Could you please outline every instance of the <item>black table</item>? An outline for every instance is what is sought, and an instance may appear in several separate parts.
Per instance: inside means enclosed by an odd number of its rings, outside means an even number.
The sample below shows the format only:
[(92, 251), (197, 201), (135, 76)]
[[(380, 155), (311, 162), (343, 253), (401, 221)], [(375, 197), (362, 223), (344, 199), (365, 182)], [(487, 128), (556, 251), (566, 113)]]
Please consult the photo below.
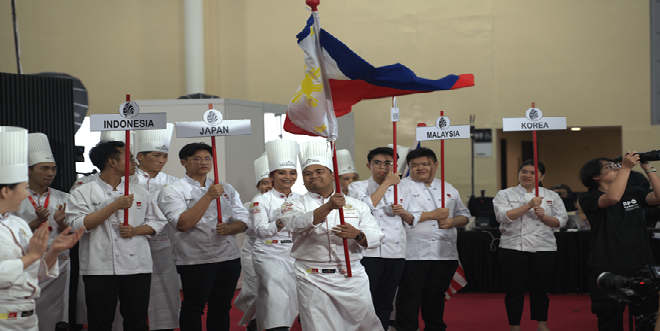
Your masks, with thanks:
[[(458, 250), (460, 259), (463, 266), (468, 284), (461, 292), (474, 292), (503, 293), (502, 276), (498, 259), (500, 230), (480, 230), (478, 231), (462, 231), (458, 233)], [(587, 262), (589, 250), (590, 231), (580, 231), (576, 232), (555, 232), (557, 243), (557, 255), (553, 272), (552, 282), (549, 291), (554, 294), (561, 293), (588, 293), (587, 274)]]

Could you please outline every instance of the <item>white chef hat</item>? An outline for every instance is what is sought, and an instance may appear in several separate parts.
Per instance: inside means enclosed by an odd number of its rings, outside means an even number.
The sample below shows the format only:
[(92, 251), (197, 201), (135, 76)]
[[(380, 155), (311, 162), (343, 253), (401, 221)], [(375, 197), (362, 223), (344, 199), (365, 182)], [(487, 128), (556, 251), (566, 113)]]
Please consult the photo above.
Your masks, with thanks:
[[(120, 141), (125, 143), (125, 131), (101, 131), (100, 141)], [(136, 155), (138, 150), (137, 146), (139, 145), (138, 136), (137, 132), (130, 129), (130, 147), (132, 154)]]
[(28, 136), (28, 166), (32, 166), (38, 163), (45, 162), (55, 162), (55, 161), (49, 142), (48, 138), (45, 134), (41, 133), (29, 133)]
[(167, 128), (165, 129), (142, 130), (139, 134), (139, 140), (137, 152), (148, 152), (157, 151), (165, 153), (169, 153), (169, 149), (173, 131), (174, 127), (173, 123), (167, 123)]
[(270, 173), (269, 169), (268, 158), (265, 152), (264, 154), (254, 161), (254, 165), (256, 181), (257, 185), (263, 179), (268, 178)]
[(357, 173), (354, 162), (349, 151), (346, 149), (336, 151), (338, 167), (338, 175), (340, 176), (347, 173)]
[(317, 164), (322, 165), (326, 167), (331, 171), (333, 171), (332, 156), (332, 152), (329, 144), (324, 140), (314, 140), (312, 141), (306, 141), (301, 144), (301, 149), (299, 156), (300, 161), (302, 170), (311, 165)]
[[(406, 167), (406, 157), (411, 148), (405, 147), (406, 146), (397, 145), (397, 153), (399, 157), (397, 159), (397, 172), (401, 172), (405, 171)], [(388, 147), (393, 148), (393, 144), (388, 144)]]
[(267, 142), (265, 147), (267, 155), (269, 171), (271, 172), (280, 169), (296, 169), (297, 161), (297, 157), (299, 150), (298, 143), (292, 140), (284, 139), (279, 139)]
[(0, 126), (0, 184), (13, 184), (28, 181), (28, 131), (24, 128), (8, 126)]

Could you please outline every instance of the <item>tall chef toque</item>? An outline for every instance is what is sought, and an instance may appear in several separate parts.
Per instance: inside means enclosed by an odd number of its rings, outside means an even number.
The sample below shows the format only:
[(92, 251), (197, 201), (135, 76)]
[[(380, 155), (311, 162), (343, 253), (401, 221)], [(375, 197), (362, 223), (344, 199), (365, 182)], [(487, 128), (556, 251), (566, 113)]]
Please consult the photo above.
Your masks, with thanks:
[[(125, 143), (125, 131), (102, 131), (100, 137), (100, 141), (120, 141)], [(130, 133), (130, 142), (131, 146), (130, 147), (131, 151), (135, 156), (137, 153), (139, 143), (138, 139), (138, 135), (135, 131), (131, 130)]]
[(265, 147), (268, 160), (269, 173), (279, 169), (296, 169), (297, 163), (297, 157), (299, 150), (298, 143), (292, 140), (283, 139), (280, 139), (267, 142)]
[(349, 151), (345, 149), (336, 151), (338, 167), (338, 174), (339, 176), (343, 175), (347, 173), (357, 173), (354, 162)]
[[(399, 145), (397, 145), (397, 155), (398, 153), (397, 162), (397, 172), (399, 172), (403, 173), (404, 171), (407, 167), (406, 161), (406, 157), (409, 152), (411, 148)], [(388, 147), (393, 148), (393, 144), (388, 144)]]
[(259, 158), (254, 161), (256, 184), (258, 184), (261, 180), (269, 177), (269, 169), (268, 158), (265, 152)]
[(324, 140), (315, 140), (311, 141), (306, 141), (301, 144), (301, 152), (299, 153), (299, 157), (301, 165), (301, 169), (304, 171), (306, 167), (316, 164), (325, 166), (331, 171), (333, 171), (332, 156), (332, 152), (329, 143)]
[(55, 162), (55, 161), (49, 142), (48, 138), (45, 134), (41, 133), (29, 133), (28, 136), (28, 166), (32, 166), (38, 163), (45, 162)]
[(13, 184), (28, 181), (28, 131), (24, 128), (8, 126), (0, 126), (0, 184)]
[(139, 134), (139, 140), (137, 152), (158, 152), (169, 153), (169, 149), (173, 131), (174, 127), (173, 123), (167, 123), (167, 129), (142, 130)]

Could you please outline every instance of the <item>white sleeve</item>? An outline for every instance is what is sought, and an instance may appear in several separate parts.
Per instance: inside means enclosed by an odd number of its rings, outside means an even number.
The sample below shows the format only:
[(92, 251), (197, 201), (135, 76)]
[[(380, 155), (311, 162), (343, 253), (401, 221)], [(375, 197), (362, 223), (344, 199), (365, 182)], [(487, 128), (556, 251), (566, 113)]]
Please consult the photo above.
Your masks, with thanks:
[(413, 215), (413, 223), (409, 224), (405, 222), (403, 222), (405, 226), (409, 226), (413, 227), (417, 225), (421, 217), (422, 209), (417, 202), (413, 197), (412, 192), (409, 187), (404, 184), (400, 184), (402, 185), (398, 185), (398, 197), (400, 201), (403, 201), (403, 205), (404, 209)]
[(314, 216), (314, 210), (309, 211), (305, 208), (303, 200), (304, 198), (296, 199), (286, 202), (281, 208), (281, 215), (280, 219), (289, 231), (296, 233), (307, 231), (320, 226), (325, 223), (323, 222), (316, 225), (313, 224)]
[(232, 219), (227, 222), (231, 223), (235, 221), (239, 221), (245, 224), (248, 228), (250, 227), (249, 214), (247, 209), (243, 205), (240, 199), (240, 194), (229, 184), (227, 184), (230, 193), (230, 197), (232, 212)]
[[(69, 197), (65, 214), (66, 215), (65, 222), (67, 225), (71, 226), (72, 230), (75, 231), (84, 225), (84, 218), (88, 215), (93, 213), (90, 208), (91, 201), (87, 201), (91, 198), (91, 192), (85, 195), (83, 191), (88, 191), (84, 188), (79, 187), (71, 192)], [(85, 230), (87, 233), (96, 229)]]
[(158, 201), (158, 205), (166, 219), (174, 229), (177, 229), (177, 226), (180, 215), (188, 209), (184, 196), (180, 196), (176, 190), (170, 186), (165, 186), (161, 191)]
[(453, 193), (457, 197), (455, 206), (454, 207), (454, 212), (452, 216), (453, 217), (460, 216), (464, 216), (468, 218), (468, 220), (471, 216), (469, 209), (465, 206), (460, 197), (461, 197), (459, 192), (457, 189), (453, 188)]
[(153, 234), (146, 236), (148, 238), (155, 236), (163, 230), (167, 224), (167, 220), (157, 204), (152, 198), (148, 191), (146, 196), (147, 204), (147, 210), (145, 214), (145, 219), (142, 225), (146, 225), (150, 227), (154, 230)]
[(556, 192), (548, 191), (552, 193), (553, 201), (551, 208), (552, 212), (552, 217), (559, 219), (559, 226), (556, 228), (561, 228), (565, 226), (567, 222), (568, 218), (567, 212), (563, 201), (559, 195)]
[(385, 237), (379, 226), (376, 220), (366, 205), (359, 209), (361, 213), (359, 225), (359, 229), (364, 233), (367, 241), (367, 248), (374, 248), (380, 246), (381, 240)]
[(357, 199), (363, 202), (370, 208), (371, 212), (379, 208), (383, 207), (382, 198), (376, 206), (373, 206), (373, 202), (372, 202), (370, 194), (367, 192), (368, 184), (364, 182), (360, 181), (361, 182), (354, 182), (349, 185), (349, 197)]
[(510, 203), (507, 195), (504, 190), (500, 190), (496, 195), (493, 201), (493, 205), (496, 218), (499, 223), (511, 223), (515, 221), (508, 218), (506, 214), (508, 211), (514, 209), (514, 208)]
[(268, 206), (267, 201), (263, 196), (255, 197), (255, 198), (252, 202), (250, 209), (250, 217), (252, 228), (257, 237), (262, 238), (269, 238), (273, 236), (277, 233), (277, 227), (275, 222), (270, 222), (269, 215), (269, 208), (281, 208), (281, 206)]
[[(7, 260), (0, 260), (0, 291), (2, 291), (11, 288), (15, 284), (22, 284), (27, 283), (26, 275), (24, 271), (24, 265), (23, 261), (19, 258), (15, 259)], [(34, 263), (40, 263), (38, 261)]]

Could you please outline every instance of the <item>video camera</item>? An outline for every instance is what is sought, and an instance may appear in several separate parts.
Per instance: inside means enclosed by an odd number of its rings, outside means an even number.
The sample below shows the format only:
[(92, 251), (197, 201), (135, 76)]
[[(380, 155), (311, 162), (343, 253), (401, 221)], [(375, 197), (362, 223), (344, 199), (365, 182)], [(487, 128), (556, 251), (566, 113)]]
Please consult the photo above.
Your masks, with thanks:
[[(649, 151), (637, 153), (636, 154), (640, 156), (640, 162), (655, 161), (656, 161), (660, 160), (660, 150), (651, 150)], [(623, 156), (618, 157), (613, 160), (618, 163), (622, 162)]]
[(655, 323), (656, 312), (658, 311), (658, 293), (660, 290), (660, 265), (648, 265), (638, 272), (639, 277), (630, 278), (606, 272), (600, 274), (597, 279), (597, 283), (598, 287), (611, 291), (609, 297), (630, 307), (633, 312), (637, 311), (636, 318), (636, 330), (652, 330)]

